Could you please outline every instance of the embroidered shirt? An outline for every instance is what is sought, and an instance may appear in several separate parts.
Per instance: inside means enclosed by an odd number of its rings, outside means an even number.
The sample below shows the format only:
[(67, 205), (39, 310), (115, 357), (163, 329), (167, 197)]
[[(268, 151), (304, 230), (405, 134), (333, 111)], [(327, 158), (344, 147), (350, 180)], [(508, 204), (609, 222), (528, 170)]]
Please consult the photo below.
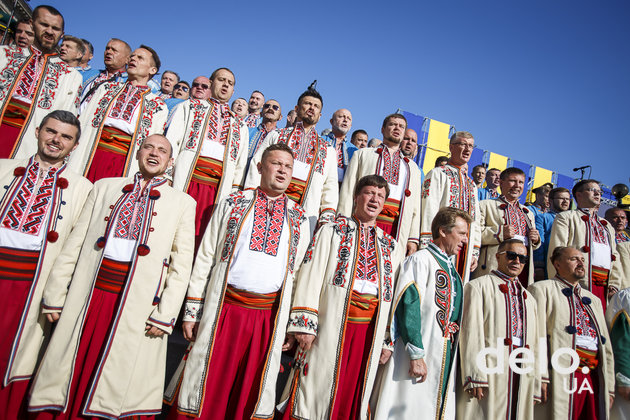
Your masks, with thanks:
[(378, 296), (379, 287), (378, 282), (378, 270), (376, 250), (376, 232), (375, 227), (361, 224), (359, 231), (359, 246), (354, 284), (352, 289), (360, 293), (366, 293)]
[(508, 322), (508, 330), (511, 336), (512, 342), (514, 346), (521, 346), (524, 338), (524, 304), (522, 294), (522, 286), (516, 277), (514, 278), (508, 276), (499, 271), (495, 270), (491, 272), (502, 280), (500, 288), (505, 297), (506, 305), (506, 319)]
[(254, 128), (258, 126), (262, 121), (262, 116), (259, 114), (248, 114), (243, 120), (245, 124), (246, 124), (248, 128)]
[(506, 224), (515, 228), (517, 239), (521, 239), (527, 246), (528, 243), (528, 236), (529, 229), (527, 216), (520, 205), (518, 201), (516, 201), (512, 204), (509, 203), (505, 197), (502, 194), (499, 199), (505, 207), (504, 210), (504, 219)]
[(111, 105), (104, 122), (105, 126), (116, 128), (128, 134), (132, 134), (135, 132), (144, 92), (145, 94), (150, 89), (146, 86), (133, 85), (128, 82), (120, 92), (113, 100), (115, 102)]
[(590, 298), (584, 298), (581, 296), (582, 288), (578, 282), (575, 286), (559, 277), (556, 278), (565, 286), (563, 292), (567, 298), (570, 306), (571, 314), (571, 321), (576, 330), (576, 346), (592, 350), (597, 350), (598, 346), (597, 331), (594, 322), (591, 318), (587, 310), (585, 302), (589, 302)]
[(17, 84), (13, 97), (24, 101), (28, 103), (32, 102), (34, 97), (35, 91), (42, 74), (45, 59), (44, 58), (42, 52), (33, 46), (31, 46), (32, 51), (32, 55), (30, 56)]
[(226, 103), (221, 103), (214, 98), (210, 98), (209, 101), (213, 106), (209, 117), (206, 134), (206, 139), (226, 145), (230, 129), (231, 119), (231, 115), (228, 107)]
[(615, 235), (616, 243), (630, 242), (630, 234), (625, 230), (623, 230), (619, 232)]
[(278, 140), (285, 142), (293, 150), (295, 159), (303, 163), (311, 164), (314, 160), (316, 150), (319, 137), (314, 127), (307, 133), (304, 132), (303, 123), (300, 121), (295, 124), (293, 130), (289, 130), (285, 129), (281, 131), (280, 139)]

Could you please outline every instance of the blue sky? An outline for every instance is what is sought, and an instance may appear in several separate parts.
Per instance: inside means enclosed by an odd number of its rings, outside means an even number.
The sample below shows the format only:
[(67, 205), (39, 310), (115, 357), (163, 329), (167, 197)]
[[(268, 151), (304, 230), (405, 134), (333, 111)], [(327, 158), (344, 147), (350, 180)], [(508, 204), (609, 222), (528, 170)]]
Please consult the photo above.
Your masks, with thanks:
[[(158, 50), (164, 69), (176, 70), (186, 81), (209, 73), (218, 66), (229, 66), (237, 76), (235, 97), (247, 97), (255, 88), (280, 101), (284, 114), (295, 105), (296, 97), (316, 78), (325, 104), (319, 130), (326, 128), (332, 112), (342, 106), (353, 111), (353, 129), (365, 128), (371, 137), (379, 137), (383, 117), (399, 108), (454, 125), (458, 129), (472, 132), (479, 147), (571, 176), (573, 167), (592, 164), (592, 177), (611, 185), (620, 182), (628, 183), (630, 144), (625, 136), (630, 110), (630, 7), (626, 1), (587, 2), (583, 1), (477, 2), (328, 2), (267, 2), (127, 1), (109, 0), (105, 11), (89, 1), (49, 1), (66, 16), (66, 33), (91, 40), (96, 48), (92, 65), (101, 69), (103, 48), (110, 36), (124, 39), (134, 47), (144, 43)], [(43, 2), (32, 2), (33, 8)]]

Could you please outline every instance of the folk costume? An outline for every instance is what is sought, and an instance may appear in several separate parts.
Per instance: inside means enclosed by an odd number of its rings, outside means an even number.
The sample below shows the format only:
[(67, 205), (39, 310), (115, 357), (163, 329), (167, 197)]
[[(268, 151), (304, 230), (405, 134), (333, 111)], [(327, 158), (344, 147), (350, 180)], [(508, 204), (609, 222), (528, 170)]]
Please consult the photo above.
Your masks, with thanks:
[(240, 119), (229, 109), (228, 105), (213, 98), (207, 100), (189, 99), (178, 105), (166, 135), (169, 140), (178, 151), (173, 180), (173, 187), (187, 193), (197, 201), (195, 224), (195, 250), (198, 248), (216, 205), (233, 191), (242, 187), (245, 169), (247, 164), (247, 146), (248, 132), (247, 127), (240, 123)]
[(134, 85), (129, 82), (121, 83), (112, 82), (102, 84), (96, 91), (94, 96), (80, 116), (82, 133), (78, 148), (70, 155), (69, 166), (82, 174), (92, 182), (109, 177), (128, 177), (138, 172), (136, 153), (144, 139), (153, 134), (163, 133), (168, 112), (165, 103), (151, 92), (147, 86)]
[(618, 257), (614, 264), (613, 264), (611, 276), (614, 278), (619, 279), (620, 283), (620, 290), (630, 287), (630, 236), (626, 230), (616, 234), (616, 249)]
[(84, 74), (84, 79), (83, 90), (81, 96), (81, 104), (79, 108), (81, 114), (87, 105), (100, 85), (106, 82), (126, 82), (128, 77), (126, 71), (120, 70), (110, 74), (105, 68), (86, 78)]
[(480, 203), (481, 248), (477, 269), (472, 273), (472, 279), (488, 274), (497, 268), (496, 254), (499, 246), (503, 241), (504, 225), (509, 225), (516, 229), (515, 239), (521, 240), (528, 250), (528, 262), (519, 278), (525, 288), (534, 282), (533, 250), (540, 247), (541, 241), (535, 244), (529, 240), (528, 235), (531, 229), (535, 229), (535, 219), (531, 211), (516, 201), (511, 205), (502, 194), (498, 199), (486, 200)]
[(142, 176), (138, 173), (134, 177), (104, 179), (95, 184), (77, 224), (55, 264), (44, 293), (42, 304), (44, 312), (62, 312), (33, 386), (29, 407), (29, 411), (37, 411), (42, 418), (79, 418), (92, 416), (111, 418), (158, 415), (161, 411), (166, 363), (167, 335), (160, 337), (146, 336), (145, 326), (154, 326), (167, 333), (171, 333), (185, 294), (192, 266), (194, 199), (168, 186), (166, 177), (154, 177), (142, 188)]
[(26, 160), (0, 160), (0, 184), (4, 187), (0, 196), (0, 304), (3, 309), (0, 324), (3, 334), (0, 343), (0, 418), (20, 418), (26, 415), (25, 406), (26, 394), (40, 355), (40, 349), (49, 333), (49, 326), (40, 309), (41, 298), (50, 271), (78, 217), (92, 186), (86, 179), (68, 169), (65, 165), (42, 172), (38, 161), (32, 158)]
[[(614, 379), (613, 354), (604, 314), (601, 303), (593, 294), (584, 289), (578, 284), (574, 286), (562, 278), (556, 277), (555, 279), (540, 281), (529, 286), (528, 290), (536, 301), (539, 316), (538, 323), (539, 336), (547, 339), (547, 354), (539, 354), (547, 362), (542, 364), (546, 370), (542, 377), (542, 381), (548, 384), (548, 401), (535, 407), (536, 419), (594, 419), (607, 419), (609, 410), (609, 396), (614, 395)], [(576, 351), (580, 359), (579, 367), (571, 375), (562, 375), (557, 370), (552, 368), (548, 355), (553, 355), (557, 350), (569, 348)], [(564, 367), (571, 365), (571, 357), (563, 352), (558, 364)], [(574, 393), (567, 392), (574, 387), (576, 388)], [(589, 383), (587, 390), (584, 381)]]
[(309, 241), (308, 225), (302, 208), (284, 194), (274, 200), (268, 198), (261, 189), (234, 192), (220, 203), (213, 215), (196, 259), (186, 300), (184, 321), (200, 322), (196, 339), (166, 392), (166, 403), (174, 404), (168, 418), (198, 417), (204, 419), (266, 419), (274, 416), (277, 377), (293, 291), (294, 275), (302, 260)]
[[(614, 367), (616, 383), (617, 387), (630, 387), (630, 352), (627, 351), (630, 346), (630, 289), (626, 288), (613, 295), (609, 303), (606, 313), (606, 318), (610, 332), (610, 336), (615, 360)], [(621, 395), (617, 393), (611, 411), (611, 420), (630, 420), (630, 401), (624, 399)]]
[(248, 159), (251, 159), (258, 150), (260, 146), (266, 137), (273, 129), (268, 131), (264, 124), (260, 123), (258, 126), (249, 129), (249, 138)]
[(0, 139), (0, 158), (13, 158), (26, 159), (38, 152), (35, 130), (47, 114), (54, 110), (67, 110), (76, 115), (81, 93), (82, 76), (79, 72), (70, 67), (55, 54), (44, 54), (33, 46), (26, 48), (3, 46), (0, 50)]
[(366, 226), (355, 219), (338, 216), (335, 221), (325, 224), (318, 230), (306, 256), (298, 277), (287, 333), (308, 333), (316, 336), (312, 348), (305, 352), (298, 349), (295, 366), (292, 370), (281, 401), (285, 419), (369, 419), (368, 405), (382, 349), (391, 347), (388, 330), (394, 287), (393, 269), (397, 264), (401, 252), (394, 239), (379, 228)]
[[(534, 400), (540, 400), (540, 375), (535, 367), (530, 363), (531, 371), (521, 374), (512, 371), (508, 363), (510, 354), (516, 349), (525, 348), (532, 352), (536, 361), (538, 352), (537, 309), (535, 299), (528, 295), (517, 278), (512, 278), (498, 271), (488, 274), (466, 283), (464, 287), (464, 304), (460, 334), (460, 352), (461, 374), (464, 389), (457, 395), (457, 419), (486, 419), (533, 420)], [(496, 352), (482, 359), (488, 368), (498, 367), (498, 373), (486, 373), (477, 363), (478, 356), (484, 348), (491, 348)], [(477, 400), (463, 390), (484, 386), (484, 398)], [(497, 363), (497, 357), (502, 357), (503, 365)]]
[(346, 141), (346, 136), (338, 140), (332, 132), (323, 137), (328, 143), (330, 145), (335, 149), (337, 158), (337, 172), (339, 185), (343, 182), (346, 171), (353, 155), (358, 149), (355, 145), (348, 141)]
[(469, 213), (473, 220), (469, 230), (469, 242), (460, 252), (456, 258), (456, 268), (465, 284), (470, 277), (470, 269), (473, 258), (478, 258), (481, 239), (479, 203), (477, 199), (477, 187), (464, 170), (451, 164), (447, 164), (441, 167), (434, 168), (427, 174), (423, 184), (422, 195), (420, 231), (420, 247), (425, 248), (432, 239), (431, 222), (441, 207), (451, 207), (460, 209)]
[(600, 299), (605, 310), (607, 302), (608, 289), (620, 290), (622, 280), (618, 277), (620, 270), (611, 270), (617, 259), (615, 236), (614, 231), (605, 219), (600, 218), (595, 214), (591, 214), (590, 209), (578, 209), (563, 212), (557, 215), (552, 228), (549, 244), (547, 260), (547, 270), (550, 276), (555, 276), (556, 272), (550, 259), (554, 249), (559, 246), (574, 246), (583, 253), (587, 270), (587, 275), (581, 283), (582, 287), (596, 295)]
[(245, 184), (246, 188), (256, 187), (260, 182), (260, 175), (257, 169), (257, 165), (261, 160), (262, 154), (267, 147), (278, 142), (285, 142), (294, 152), (294, 163), (292, 179), (286, 194), (293, 200), (302, 206), (308, 219), (311, 233), (314, 232), (318, 220), (323, 222), (334, 219), (339, 197), (339, 189), (337, 179), (335, 152), (333, 148), (327, 145), (326, 141), (320, 137), (314, 127), (306, 134), (302, 122), (297, 122), (294, 126), (274, 131), (267, 136), (252, 159), (248, 172)]
[(254, 128), (258, 126), (258, 125), (262, 123), (262, 116), (259, 112), (259, 114), (248, 114), (243, 120), (244, 124), (249, 128)]
[(377, 225), (387, 233), (394, 237), (404, 249), (408, 241), (419, 243), (421, 200), (421, 180), (420, 171), (415, 163), (404, 156), (400, 150), (393, 153), (383, 144), (376, 148), (365, 148), (356, 151), (349, 165), (341, 187), (338, 213), (345, 215), (351, 215), (354, 198), (354, 189), (358, 180), (364, 176), (376, 174), (384, 177), (389, 184), (390, 192), (383, 209), (377, 220)]
[[(457, 375), (458, 333), (461, 321), (463, 297), (463, 284), (450, 257), (433, 243), (407, 258), (401, 268), (397, 282), (395, 300), (395, 343), (394, 352), (388, 362), (380, 368), (371, 406), (375, 419), (393, 419), (406, 420), (424, 413), (423, 418), (446, 419), (455, 419)], [(425, 381), (420, 383), (409, 376), (410, 359), (425, 359), (428, 375)]]

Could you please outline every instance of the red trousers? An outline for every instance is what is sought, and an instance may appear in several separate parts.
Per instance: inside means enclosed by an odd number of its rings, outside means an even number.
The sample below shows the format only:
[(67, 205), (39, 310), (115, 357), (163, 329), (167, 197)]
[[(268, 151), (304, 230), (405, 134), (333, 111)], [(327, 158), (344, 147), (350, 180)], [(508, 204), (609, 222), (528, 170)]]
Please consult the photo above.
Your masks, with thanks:
[(212, 215), (214, 205), (216, 200), (218, 189), (218, 187), (194, 181), (190, 181), (187, 193), (196, 200), (195, 235), (195, 255), (199, 247), (208, 224)]
[[(577, 387), (576, 391), (573, 395), (573, 420), (597, 420), (599, 416), (598, 407), (598, 384), (597, 369), (591, 370), (586, 374), (582, 373), (582, 368), (580, 367), (575, 371), (574, 376), (577, 381)], [(591, 394), (586, 388), (580, 393), (578, 393), (585, 379), (588, 383), (593, 391)]]
[(114, 177), (119, 177), (123, 176), (123, 172), (126, 156), (109, 151), (97, 148), (94, 154), (92, 162), (85, 177), (93, 183), (103, 178)]
[[(18, 137), (21, 131), (21, 127), (17, 127), (4, 123), (0, 123), (0, 159), (7, 159), (11, 157), (12, 153)], [(37, 141), (34, 138), (33, 141)]]

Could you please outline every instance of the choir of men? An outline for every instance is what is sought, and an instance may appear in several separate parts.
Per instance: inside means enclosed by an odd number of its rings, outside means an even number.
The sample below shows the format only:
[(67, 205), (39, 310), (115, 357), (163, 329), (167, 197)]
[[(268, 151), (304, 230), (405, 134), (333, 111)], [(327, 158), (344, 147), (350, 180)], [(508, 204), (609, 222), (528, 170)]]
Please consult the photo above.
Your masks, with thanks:
[[(153, 418), (161, 413), (165, 381), (169, 419), (404, 419), (422, 417), (439, 419), (630, 418), (630, 288), (630, 242), (625, 211), (615, 207), (600, 219), (601, 185), (592, 179), (577, 182), (572, 192), (578, 208), (568, 211), (572, 191), (558, 187), (549, 193), (550, 210), (525, 208), (519, 202), (527, 176), (519, 169), (473, 168), (473, 180), (466, 174), (475, 143), (472, 134), (460, 130), (451, 136), (447, 161), (424, 176), (414, 161), (418, 136), (400, 113), (387, 116), (382, 125), (383, 144), (366, 148), (368, 133), (359, 129), (347, 140), (353, 117), (347, 108), (332, 113), (330, 135), (321, 138), (316, 128), (322, 114), (323, 98), (312, 86), (299, 97), (282, 130), (276, 124), (282, 117), (280, 103), (258, 92), (227, 107), (235, 88), (235, 73), (224, 67), (194, 79), (189, 98), (171, 98), (171, 115), (164, 101), (179, 78), (173, 71), (163, 72), (160, 97), (150, 90), (161, 63), (157, 53), (145, 44), (135, 49), (115, 37), (106, 44), (104, 71), (77, 72), (84, 40), (68, 36), (57, 55), (65, 21), (57, 9), (43, 5), (34, 9), (32, 22), (20, 22), (15, 45), (3, 47), (0, 56), (0, 220), (0, 328), (0, 418)], [(174, 377), (166, 378), (166, 347), (183, 305), (183, 337), (191, 342)], [(281, 359), (293, 359), (284, 375)], [(537, 276), (531, 259), (537, 247)]]

